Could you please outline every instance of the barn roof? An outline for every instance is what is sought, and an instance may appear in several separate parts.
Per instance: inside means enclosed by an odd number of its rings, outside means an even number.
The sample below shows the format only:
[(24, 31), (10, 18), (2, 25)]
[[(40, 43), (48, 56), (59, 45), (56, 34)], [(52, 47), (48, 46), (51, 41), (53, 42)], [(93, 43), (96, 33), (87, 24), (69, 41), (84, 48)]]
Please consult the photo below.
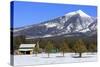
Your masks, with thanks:
[(31, 48), (35, 47), (36, 44), (21, 44), (19, 48)]

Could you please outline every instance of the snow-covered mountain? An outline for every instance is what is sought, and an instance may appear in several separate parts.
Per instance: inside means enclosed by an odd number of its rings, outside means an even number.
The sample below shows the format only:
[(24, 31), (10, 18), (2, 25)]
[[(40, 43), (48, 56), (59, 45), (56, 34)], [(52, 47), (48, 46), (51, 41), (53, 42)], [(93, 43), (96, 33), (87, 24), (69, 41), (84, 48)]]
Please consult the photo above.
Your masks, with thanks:
[(51, 37), (64, 35), (68, 35), (69, 36), (70, 34), (74, 36), (74, 34), (80, 35), (82, 34), (87, 35), (88, 32), (88, 35), (92, 33), (95, 33), (97, 28), (96, 29), (97, 25), (97, 19), (94, 17), (92, 17), (88, 15), (82, 11), (80, 10), (78, 10), (73, 12), (68, 13), (63, 16), (58, 17), (48, 21), (43, 22), (39, 24), (31, 25), (18, 28), (16, 28), (13, 30), (14, 34), (14, 36), (24, 35), (28, 38), (38, 38)]

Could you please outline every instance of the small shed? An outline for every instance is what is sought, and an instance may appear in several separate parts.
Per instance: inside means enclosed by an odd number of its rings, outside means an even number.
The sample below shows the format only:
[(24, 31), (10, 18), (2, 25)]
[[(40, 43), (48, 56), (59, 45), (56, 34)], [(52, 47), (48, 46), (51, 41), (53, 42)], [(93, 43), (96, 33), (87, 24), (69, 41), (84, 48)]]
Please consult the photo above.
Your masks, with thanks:
[(22, 44), (20, 45), (18, 50), (20, 54), (33, 54), (34, 46), (35, 48), (36, 44)]

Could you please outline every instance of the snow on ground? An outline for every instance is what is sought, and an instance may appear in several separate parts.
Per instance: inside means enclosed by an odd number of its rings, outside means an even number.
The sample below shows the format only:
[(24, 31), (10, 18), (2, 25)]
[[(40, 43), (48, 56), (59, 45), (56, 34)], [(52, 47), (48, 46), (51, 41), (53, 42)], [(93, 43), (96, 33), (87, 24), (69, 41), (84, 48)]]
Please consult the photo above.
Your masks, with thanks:
[(50, 54), (50, 58), (48, 58), (48, 55), (44, 53), (40, 54), (38, 54), (37, 57), (33, 54), (34, 55), (14, 55), (14, 66), (27, 65), (34, 65), (47, 64), (54, 64), (63, 63), (67, 63), (80, 62), (90, 62), (97, 61), (97, 54), (95, 53), (87, 53), (81, 54), (84, 56), (81, 58), (77, 58), (78, 54), (72, 53), (66, 53), (64, 58), (63, 56), (62, 58), (62, 53), (54, 53)]

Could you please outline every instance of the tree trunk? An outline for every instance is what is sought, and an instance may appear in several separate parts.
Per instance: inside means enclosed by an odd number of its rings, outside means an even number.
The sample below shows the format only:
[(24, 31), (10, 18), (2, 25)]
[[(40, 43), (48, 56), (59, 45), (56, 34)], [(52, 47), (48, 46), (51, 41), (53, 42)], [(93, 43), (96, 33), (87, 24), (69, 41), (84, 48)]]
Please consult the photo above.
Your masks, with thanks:
[(37, 56), (37, 52), (36, 51), (35, 56)]
[(64, 51), (63, 53), (63, 58), (64, 56)]
[(56, 52), (58, 52), (58, 49), (56, 49)]
[(77, 55), (77, 52), (75, 52), (75, 55)]
[(82, 53), (79, 53), (79, 57), (82, 57)]
[(48, 54), (48, 59), (50, 56), (48, 52)]

